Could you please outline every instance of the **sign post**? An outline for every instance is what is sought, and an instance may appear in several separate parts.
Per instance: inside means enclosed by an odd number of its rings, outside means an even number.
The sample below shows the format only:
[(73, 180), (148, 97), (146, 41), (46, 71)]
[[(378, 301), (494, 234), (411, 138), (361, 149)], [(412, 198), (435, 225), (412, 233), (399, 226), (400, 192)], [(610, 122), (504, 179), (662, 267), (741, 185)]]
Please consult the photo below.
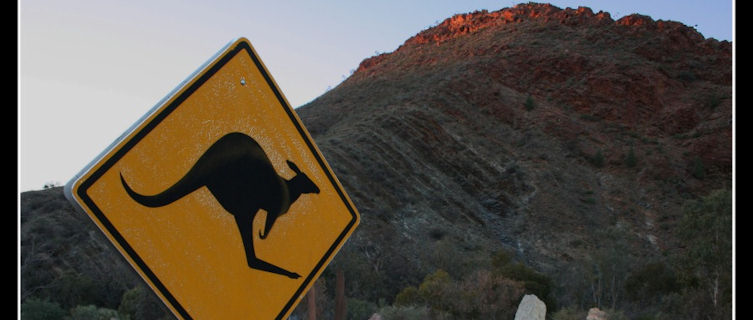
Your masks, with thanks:
[(289, 105), (248, 40), (241, 38), (230, 43), (149, 112), (69, 182), (65, 188), (66, 197), (87, 214), (176, 316), (183, 319), (285, 319), (318, 277), (359, 223), (359, 214), (293, 109)]

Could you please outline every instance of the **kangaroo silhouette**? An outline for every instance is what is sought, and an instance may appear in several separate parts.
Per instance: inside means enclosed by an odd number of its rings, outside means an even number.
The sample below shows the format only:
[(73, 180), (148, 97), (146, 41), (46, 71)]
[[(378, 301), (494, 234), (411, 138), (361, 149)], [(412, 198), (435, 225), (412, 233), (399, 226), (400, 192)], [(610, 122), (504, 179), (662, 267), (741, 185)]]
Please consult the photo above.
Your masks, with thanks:
[(169, 188), (155, 195), (141, 195), (130, 188), (121, 172), (120, 176), (124, 189), (133, 200), (146, 207), (159, 207), (167, 205), (205, 186), (224, 209), (234, 217), (242, 238), (248, 265), (250, 268), (283, 275), (296, 280), (300, 275), (259, 259), (254, 250), (252, 221), (260, 209), (266, 210), (267, 214), (263, 232), (259, 231), (260, 238), (265, 239), (269, 234), (277, 218), (288, 211), (291, 205), (303, 194), (313, 193), (318, 194), (320, 190), (293, 162), (287, 160), (287, 164), (297, 174), (289, 180), (278, 175), (266, 154), (258, 143), (246, 134), (235, 132), (221, 137), (211, 146), (205, 152), (182, 178)]

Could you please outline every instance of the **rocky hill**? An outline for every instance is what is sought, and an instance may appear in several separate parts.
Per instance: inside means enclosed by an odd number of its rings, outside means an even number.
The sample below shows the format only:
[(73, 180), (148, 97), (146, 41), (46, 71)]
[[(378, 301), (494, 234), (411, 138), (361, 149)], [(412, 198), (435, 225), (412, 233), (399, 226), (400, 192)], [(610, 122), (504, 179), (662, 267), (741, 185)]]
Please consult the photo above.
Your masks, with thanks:
[[(492, 12), (482, 11), (456, 15), (410, 38), (395, 51), (367, 58), (344, 83), (296, 110), (362, 215), (361, 224), (324, 274), (325, 283), (332, 284), (335, 268), (345, 271), (347, 295), (363, 305), (390, 304), (405, 287), (416, 286), (428, 275), (441, 269), (457, 280), (478, 269), (491, 268), (501, 251), (551, 279), (555, 290), (548, 301), (581, 309), (603, 303), (615, 309), (625, 300), (622, 286), (636, 268), (685, 255), (687, 248), (678, 230), (687, 202), (702, 198), (714, 190), (732, 187), (732, 43), (705, 38), (690, 26), (634, 14), (615, 21), (605, 12), (594, 13), (589, 8), (563, 9), (546, 4), (528, 3)], [(94, 225), (62, 208), (63, 196), (58, 189), (22, 194), (22, 295), (34, 296), (30, 290), (46, 284), (29, 284), (36, 273), (58, 279), (70, 261), (64, 257), (82, 254), (74, 243), (88, 243), (86, 257), (106, 251), (105, 245), (90, 245)], [(121, 293), (139, 284), (137, 280), (103, 279)], [(57, 219), (31, 228), (29, 221), (56, 214)], [(112, 274), (94, 262), (84, 262), (84, 267), (98, 270), (95, 274)], [(65, 218), (89, 225), (87, 231), (72, 224), (69, 229)], [(114, 297), (101, 305), (116, 309), (120, 300)], [(38, 263), (33, 271), (24, 274), (25, 264)], [(61, 242), (43, 242), (51, 235)], [(54, 251), (63, 258), (48, 260)]]
[(675, 232), (684, 202), (731, 185), (732, 141), (731, 42), (705, 38), (694, 29), (677, 22), (658, 20), (635, 14), (614, 21), (607, 12), (594, 13), (588, 8), (562, 9), (546, 4), (529, 3), (493, 12), (481, 11), (453, 16), (407, 40), (398, 50), (368, 58), (341, 84), (297, 111), (361, 212), (363, 223), (334, 263), (346, 263), (340, 259), (359, 256), (391, 294), (439, 267), (457, 276), (483, 263), (489, 252), (501, 249), (515, 252), (519, 260), (569, 286), (560, 293), (561, 303), (575, 303), (579, 298), (570, 295), (582, 281), (588, 264), (616, 249), (622, 266), (636, 265), (675, 254), (680, 248)]

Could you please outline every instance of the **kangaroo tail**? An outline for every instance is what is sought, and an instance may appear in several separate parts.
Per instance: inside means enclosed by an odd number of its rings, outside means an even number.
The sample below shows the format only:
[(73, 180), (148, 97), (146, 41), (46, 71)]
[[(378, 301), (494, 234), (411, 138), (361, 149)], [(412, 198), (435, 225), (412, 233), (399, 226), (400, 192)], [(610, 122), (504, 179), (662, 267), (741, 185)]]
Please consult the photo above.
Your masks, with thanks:
[(187, 183), (185, 177), (166, 190), (158, 194), (149, 196), (150, 195), (143, 195), (136, 192), (128, 185), (121, 173), (120, 178), (123, 186), (128, 195), (134, 200), (140, 204), (147, 207), (159, 207), (167, 205), (179, 199), (197, 189), (200, 186)]

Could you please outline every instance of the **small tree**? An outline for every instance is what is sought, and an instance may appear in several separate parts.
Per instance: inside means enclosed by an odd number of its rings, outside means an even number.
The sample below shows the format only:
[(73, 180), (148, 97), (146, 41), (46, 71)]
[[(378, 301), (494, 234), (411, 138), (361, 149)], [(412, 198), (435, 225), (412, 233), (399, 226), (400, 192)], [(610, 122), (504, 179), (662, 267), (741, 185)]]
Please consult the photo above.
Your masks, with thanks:
[(446, 271), (440, 269), (433, 273), (426, 276), (424, 280), (418, 288), (418, 292), (424, 304), (434, 309), (442, 309), (445, 303), (452, 294), (448, 288), (454, 283), (450, 276)]
[(115, 310), (104, 308), (98, 308), (93, 305), (89, 305), (85, 306), (78, 306), (72, 309), (71, 310), (71, 315), (70, 320), (129, 320), (130, 318), (126, 315), (121, 315)]
[(701, 158), (696, 156), (693, 161), (692, 174), (695, 178), (699, 179), (703, 179), (705, 176), (706, 172), (704, 164)]
[(158, 319), (164, 317), (165, 313), (159, 301), (146, 289), (142, 286), (137, 286), (123, 293), (118, 310), (121, 314), (129, 316), (131, 320), (141, 320)]
[(536, 271), (521, 263), (512, 261), (512, 254), (503, 250), (496, 253), (492, 256), (492, 264), (494, 273), (508, 279), (522, 282), (526, 293), (530, 293), (534, 294), (538, 297), (546, 304), (548, 309), (552, 310), (556, 309), (556, 301), (553, 294), (554, 285), (551, 279), (547, 276)]
[(374, 303), (353, 298), (347, 298), (347, 306), (348, 304), (347, 312), (348, 316), (347, 317), (348, 320), (356, 320), (369, 319), (370, 316), (380, 308)]
[(628, 299), (641, 302), (647, 299), (655, 299), (655, 297), (679, 291), (679, 286), (674, 271), (661, 262), (653, 262), (647, 264), (632, 271), (626, 280), (624, 286)]
[(535, 106), (535, 103), (531, 95), (528, 95), (525, 101), (524, 105), (526, 110), (529, 111), (533, 110)]
[(31, 298), (23, 302), (21, 306), (21, 320), (63, 320), (67, 313), (62, 308), (58, 303)]
[(627, 167), (631, 168), (635, 167), (637, 163), (637, 159), (633, 147), (631, 147), (627, 154), (625, 158), (625, 163)]
[(704, 293), (700, 296), (708, 305), (707, 311), (709, 319), (727, 319), (731, 311), (732, 267), (732, 203), (731, 192), (727, 190), (717, 190), (699, 201), (691, 201), (684, 206), (684, 215), (679, 224), (679, 237), (686, 245), (687, 251), (679, 258), (685, 282), (691, 291), (695, 290)]

